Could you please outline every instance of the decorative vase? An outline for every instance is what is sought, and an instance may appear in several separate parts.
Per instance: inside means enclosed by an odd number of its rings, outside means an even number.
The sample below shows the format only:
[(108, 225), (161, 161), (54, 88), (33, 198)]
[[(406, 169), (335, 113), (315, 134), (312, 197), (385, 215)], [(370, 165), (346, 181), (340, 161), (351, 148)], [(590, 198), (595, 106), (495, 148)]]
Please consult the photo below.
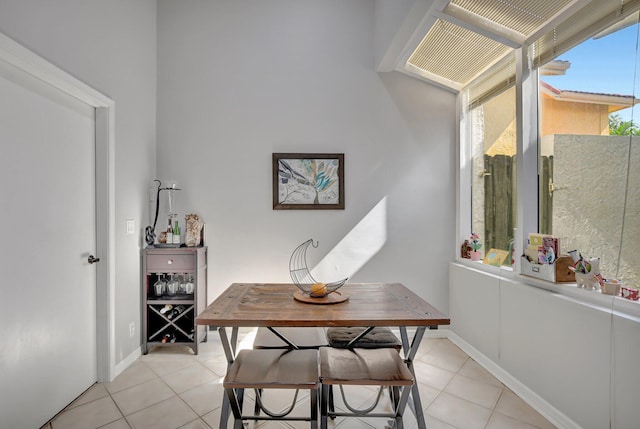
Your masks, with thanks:
[(473, 249), (470, 253), (470, 257), (472, 261), (480, 261), (481, 259), (481, 252), (479, 251), (473, 251)]

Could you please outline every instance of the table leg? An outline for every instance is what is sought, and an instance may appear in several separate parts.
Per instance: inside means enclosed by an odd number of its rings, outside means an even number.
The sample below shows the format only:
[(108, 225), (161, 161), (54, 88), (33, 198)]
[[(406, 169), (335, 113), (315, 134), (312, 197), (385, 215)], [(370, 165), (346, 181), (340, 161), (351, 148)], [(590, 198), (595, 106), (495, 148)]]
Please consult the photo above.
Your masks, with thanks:
[(413, 360), (417, 352), (427, 327), (417, 327), (412, 341), (410, 343), (408, 336), (406, 327), (400, 327), (400, 330), (403, 347), (403, 351), (407, 366), (414, 378), (414, 383), (411, 389), (411, 395), (408, 402), (411, 410), (416, 418), (419, 429), (426, 429), (426, 425), (419, 392), (418, 383), (413, 365)]
[(281, 333), (274, 328), (272, 327), (268, 327), (266, 328), (270, 331), (289, 346), (293, 349), (298, 350), (299, 350), (299, 347)]
[[(226, 328), (219, 326), (218, 331), (227, 361), (227, 368), (233, 363), (235, 356), (237, 344), (238, 331), (238, 327), (233, 327), (232, 330), (231, 338), (228, 337)], [(221, 429), (226, 429), (229, 417), (230, 401), (226, 394), (223, 397), (219, 427)]]
[(357, 342), (359, 341), (375, 328), (372, 326), (365, 329), (358, 335), (351, 340), (345, 347), (345, 348), (349, 349), (354, 347)]

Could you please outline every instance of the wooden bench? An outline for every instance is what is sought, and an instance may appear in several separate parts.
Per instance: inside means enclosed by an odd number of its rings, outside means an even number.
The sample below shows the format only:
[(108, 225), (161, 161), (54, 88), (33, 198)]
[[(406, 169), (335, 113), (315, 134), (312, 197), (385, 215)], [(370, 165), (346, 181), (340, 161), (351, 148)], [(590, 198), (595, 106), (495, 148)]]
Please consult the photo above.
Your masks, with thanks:
[[(319, 377), (318, 368), (318, 350), (310, 350), (257, 349), (251, 350), (241, 350), (228, 370), (223, 383), (234, 418), (234, 428), (243, 429), (243, 420), (286, 420), (309, 421), (311, 429), (317, 429)], [(291, 389), (296, 391), (290, 409), (275, 413), (265, 408), (261, 401), (261, 389)], [(309, 416), (299, 417), (289, 416), (296, 403), (298, 390), (310, 390), (310, 411)], [(260, 416), (257, 412), (251, 415), (243, 414), (244, 389), (256, 389), (256, 402), (265, 414)]]
[[(364, 416), (393, 418), (395, 422), (395, 427), (403, 429), (403, 422), (402, 417), (414, 380), (411, 373), (397, 351), (392, 348), (364, 349), (359, 348), (351, 349), (343, 349), (328, 347), (322, 347), (320, 351), (321, 413), (321, 429), (327, 429), (327, 417), (333, 418), (337, 416), (352, 417)], [(365, 409), (357, 409), (348, 404), (342, 386), (381, 386), (374, 404)], [(329, 399), (330, 390), (335, 384), (340, 386), (344, 403), (349, 412), (336, 412)], [(374, 412), (383, 391), (383, 387), (389, 387), (390, 396), (393, 412)]]
[[(253, 349), (289, 349), (294, 348), (292, 344), (298, 349), (317, 349), (320, 347), (328, 345), (324, 328), (320, 327), (279, 327), (275, 330), (286, 339), (288, 343), (277, 335), (270, 329), (266, 327), (258, 327), (253, 343)], [(255, 416), (259, 414), (261, 409), (257, 401), (254, 405), (254, 410)], [(256, 393), (262, 395), (262, 389)]]

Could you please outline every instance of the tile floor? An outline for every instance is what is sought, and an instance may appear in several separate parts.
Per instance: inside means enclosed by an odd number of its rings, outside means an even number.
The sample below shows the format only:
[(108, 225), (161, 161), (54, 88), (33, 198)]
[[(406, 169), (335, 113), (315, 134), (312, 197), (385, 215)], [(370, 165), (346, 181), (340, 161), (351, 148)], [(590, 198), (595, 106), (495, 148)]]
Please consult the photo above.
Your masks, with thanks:
[[(111, 383), (99, 383), (94, 385), (41, 429), (147, 429), (201, 429), (218, 428), (223, 391), (221, 381), (226, 369), (226, 361), (216, 332), (210, 332), (208, 342), (201, 344), (199, 355), (195, 356), (189, 348), (154, 348), (149, 354), (142, 356)], [(507, 388), (447, 339), (430, 339), (424, 338), (415, 360), (415, 368), (428, 429), (454, 428), (465, 429), (512, 429), (555, 428), (547, 420)], [(330, 428), (343, 429), (359, 429), (386, 428), (388, 423), (385, 418), (338, 418), (330, 422)], [(347, 391), (350, 405), (369, 405), (376, 394), (375, 389), (360, 387), (358, 391)], [(290, 391), (271, 391), (265, 400), (271, 409), (285, 409), (292, 397)], [(309, 422), (252, 422), (248, 427), (265, 429), (309, 428)], [(300, 395), (294, 412), (308, 412), (308, 396)], [(408, 409), (404, 417), (405, 428), (414, 429), (418, 425)], [(247, 330), (241, 333), (242, 344), (250, 346), (255, 331)], [(248, 398), (245, 406), (252, 407), (252, 401)], [(336, 398), (336, 406), (340, 407), (341, 400)]]

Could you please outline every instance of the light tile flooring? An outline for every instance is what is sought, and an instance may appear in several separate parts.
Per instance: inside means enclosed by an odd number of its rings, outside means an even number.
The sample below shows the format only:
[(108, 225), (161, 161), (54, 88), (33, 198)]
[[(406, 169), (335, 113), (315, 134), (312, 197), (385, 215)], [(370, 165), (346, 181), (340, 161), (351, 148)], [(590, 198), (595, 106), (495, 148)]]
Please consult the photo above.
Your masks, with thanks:
[[(218, 428), (223, 391), (221, 381), (226, 369), (226, 361), (216, 332), (210, 332), (208, 342), (200, 344), (200, 352), (196, 357), (189, 348), (156, 348), (140, 358), (112, 382), (95, 384), (41, 429), (147, 429), (201, 429)], [(467, 429), (513, 429), (554, 428), (554, 426), (447, 339), (430, 339), (424, 338), (415, 360), (415, 368), (428, 429), (454, 428)], [(331, 429), (359, 429), (386, 428), (389, 422), (383, 418), (337, 418), (329, 423)], [(347, 391), (349, 403), (356, 406), (370, 404), (376, 393), (372, 388), (360, 387), (358, 391)], [(291, 391), (269, 391), (265, 401), (271, 409), (284, 409), (292, 397)], [(248, 427), (264, 429), (285, 429), (310, 427), (308, 422), (252, 422)], [(308, 397), (301, 394), (294, 412), (308, 412)], [(408, 409), (404, 418), (405, 428), (414, 429), (418, 425)], [(240, 332), (246, 346), (251, 344), (253, 331)], [(252, 407), (252, 401), (248, 398), (244, 407)], [(341, 401), (336, 398), (336, 406), (340, 408)]]

